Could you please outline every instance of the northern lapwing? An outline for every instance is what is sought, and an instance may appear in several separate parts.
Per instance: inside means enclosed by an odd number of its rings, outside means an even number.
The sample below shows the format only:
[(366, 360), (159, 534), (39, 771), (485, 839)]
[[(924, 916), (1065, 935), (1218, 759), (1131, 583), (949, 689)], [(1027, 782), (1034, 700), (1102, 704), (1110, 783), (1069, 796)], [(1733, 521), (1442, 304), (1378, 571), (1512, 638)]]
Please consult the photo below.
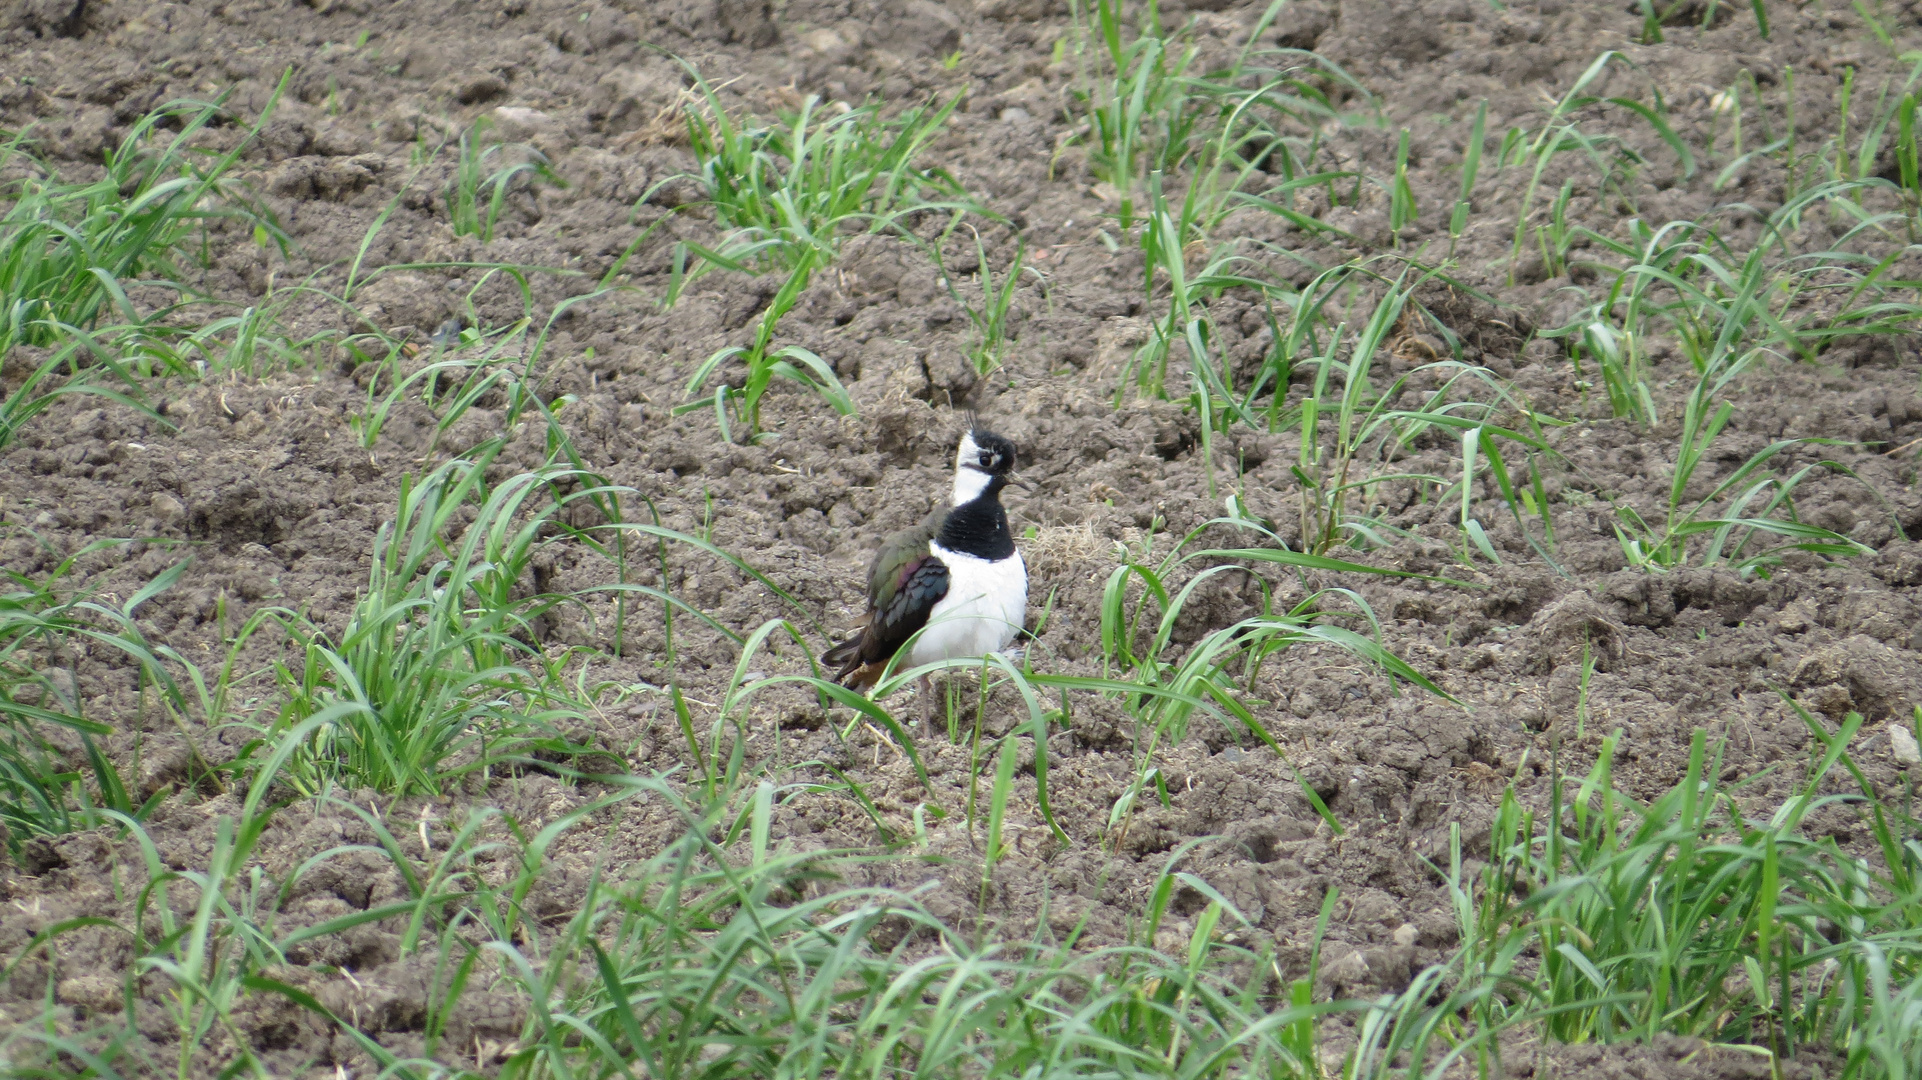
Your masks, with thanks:
[[(1016, 448), (1009, 439), (975, 427), (962, 436), (957, 452), (950, 505), (931, 512), (919, 525), (888, 536), (876, 553), (868, 575), (868, 609), (855, 636), (833, 647), (821, 657), (824, 664), (840, 666), (836, 678), (841, 684), (859, 690), (871, 687), (911, 637), (914, 644), (900, 666), (914, 666), (963, 657), (977, 657), (1005, 649), (1023, 629), (1027, 602), (1027, 574), (999, 495), (1010, 482), (1030, 486), (1015, 475)], [(924, 720), (933, 718), (932, 682), (925, 676), (919, 680)]]

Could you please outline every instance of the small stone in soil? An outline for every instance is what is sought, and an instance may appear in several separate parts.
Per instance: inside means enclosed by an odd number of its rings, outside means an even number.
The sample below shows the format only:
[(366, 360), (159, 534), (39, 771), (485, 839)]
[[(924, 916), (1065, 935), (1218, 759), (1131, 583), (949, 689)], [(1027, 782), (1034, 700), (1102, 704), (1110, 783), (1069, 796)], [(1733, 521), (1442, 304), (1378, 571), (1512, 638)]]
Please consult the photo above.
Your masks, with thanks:
[(1899, 722), (1890, 724), (1890, 735), (1892, 755), (1899, 764), (1922, 764), (1922, 750), (1913, 734)]

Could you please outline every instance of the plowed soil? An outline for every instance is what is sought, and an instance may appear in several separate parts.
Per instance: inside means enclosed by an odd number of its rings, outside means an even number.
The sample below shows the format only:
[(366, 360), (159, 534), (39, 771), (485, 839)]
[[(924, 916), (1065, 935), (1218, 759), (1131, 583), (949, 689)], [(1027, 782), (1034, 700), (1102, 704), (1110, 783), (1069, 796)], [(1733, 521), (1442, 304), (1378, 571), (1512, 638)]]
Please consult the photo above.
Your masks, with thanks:
[[(741, 634), (784, 617), (819, 650), (860, 612), (863, 565), (880, 536), (918, 520), (944, 493), (949, 455), (970, 410), (1016, 442), (1039, 491), (1007, 498), (1032, 574), (1036, 669), (1099, 675), (1102, 587), (1124, 551), (1163, 558), (1235, 493), (1287, 538), (1298, 531), (1295, 436), (1240, 433), (1206, 460), (1192, 410), (1114, 394), (1151, 317), (1138, 250), (1122, 243), (1073, 133), (1074, 21), (1062, 0), (574, 0), (17, 3), (1, 36), (0, 127), (32, 129), (61, 170), (84, 177), (133, 119), (163, 101), (231, 92), (234, 139), (290, 71), (287, 93), (241, 165), (294, 242), (289, 257), (216, 230), (198, 288), (240, 307), (305, 280), (334, 289), (386, 208), (361, 264), (392, 266), (355, 298), (356, 315), (316, 299), (289, 308), (301, 333), (505, 325), (524, 314), (517, 285), (470, 267), (495, 262), (565, 271), (529, 275), (536, 318), (596, 282), (657, 221), (609, 294), (569, 309), (541, 360), (564, 425), (594, 469), (652, 499), (664, 523), (738, 553), (798, 600), (790, 606), (721, 562), (688, 549), (642, 574)], [(1304, 645), (1266, 663), (1247, 697), (1289, 759), (1204, 719), (1159, 759), (1167, 788), (1110, 844), (1109, 810), (1134, 775), (1133, 731), (1117, 702), (1080, 695), (1051, 741), (1053, 813), (1074, 843), (1058, 845), (1041, 821), (1024, 771), (987, 915), (1013, 936), (1085, 924), (1088, 942), (1122, 941), (1171, 856), (1231, 899), (1302, 970), (1324, 893), (1341, 888), (1322, 961), (1329, 994), (1392, 992), (1456, 945), (1455, 921), (1430, 860), (1445, 863), (1451, 826), (1479, 856), (1504, 785), (1540, 802), (1552, 768), (1586, 772), (1604, 735), (1622, 732), (1616, 779), (1631, 795), (1654, 796), (1678, 782), (1696, 728), (1724, 744), (1724, 773), (1763, 814), (1802, 777), (1811, 737), (1784, 694), (1830, 724), (1863, 713), (1855, 758), (1883, 791), (1905, 785), (1888, 733), (1922, 698), (1922, 505), (1909, 446), (1922, 437), (1922, 359), (1910, 338), (1847, 341), (1812, 362), (1770, 361), (1736, 388), (1729, 440), (1742, 457), (1779, 437), (1840, 440), (1787, 452), (1785, 468), (1835, 460), (1799, 490), (1798, 513), (1875, 549), (1851, 560), (1795, 553), (1766, 575), (1626, 569), (1609, 499), (1652, 506), (1667, 486), (1692, 367), (1671, 350), (1652, 369), (1661, 424), (1618, 421), (1559, 346), (1535, 336), (1568, 320), (1587, 281), (1506, 264), (1519, 183), (1484, 192), (1452, 272), (1498, 302), (1429, 296), (1470, 350), (1556, 426), (1546, 482), (1557, 540), (1552, 565), (1511, 524), (1489, 529), (1502, 562), (1463, 557), (1457, 507), (1411, 502), (1384, 515), (1410, 537), (1359, 558), (1464, 584), (1320, 573), (1308, 586), (1352, 588), (1380, 618), (1382, 642), (1460, 702), (1392, 684), (1344, 652)], [(98, 399), (72, 398), (34, 420), (0, 458), (0, 566), (36, 578), (92, 543), (62, 587), (120, 601), (184, 559), (184, 576), (137, 612), (148, 636), (213, 670), (236, 628), (262, 607), (289, 606), (336, 626), (351, 609), (404, 478), (496, 434), (501, 412), (481, 406), (439, 442), (424, 409), (403, 406), (370, 452), (349, 424), (367, 402), (368, 373), (326, 348), (310, 366), (257, 378), (158, 381), (149, 392), (170, 427)], [(916, 246), (886, 235), (850, 239), (781, 330), (835, 365), (859, 409), (846, 419), (787, 385), (770, 393), (766, 443), (724, 442), (708, 410), (672, 418), (694, 364), (747, 336), (778, 282), (714, 272), (664, 311), (674, 239), (711, 239), (711, 219), (668, 211), (699, 196), (678, 118), (688, 84), (677, 56), (720, 84), (728, 107), (768, 116), (804, 100), (961, 101), (928, 157), (1007, 220), (981, 232), (997, 268), (1024, 242), (1035, 274), (1015, 293), (1006, 366), (981, 378), (966, 363), (967, 320)], [(1468, 119), (1486, 98), (1490, 133), (1536, 123), (1601, 52), (1620, 49), (1635, 66), (1609, 78), (1653, 80), (1692, 139), (1710, 130), (1716, 90), (1793, 65), (1805, 138), (1833, 130), (1841, 71), (1863, 88), (1907, 73), (1847, 2), (1771, 3), (1775, 33), (1765, 42), (1748, 15), (1680, 18), (1646, 46), (1637, 4), (1569, 0), (1306, 0), (1286, 6), (1262, 43), (1319, 51), (1380, 97), (1390, 128), (1409, 127), (1417, 223), (1392, 236), (1385, 194), (1320, 212), (1353, 239), (1321, 239), (1243, 214), (1224, 226), (1292, 252), (1263, 264), (1289, 276), (1396, 247), (1439, 259)], [(840, 739), (809, 696), (769, 691), (753, 704), (749, 760), (784, 783), (821, 778), (824, 760), (863, 784), (894, 831), (911, 836), (918, 803), (948, 809), (926, 840), (937, 861), (851, 871), (914, 888), (945, 918), (975, 919), (980, 840), (964, 828), (969, 750), (932, 731), (919, 742), (933, 790), (871, 729)], [(693, 766), (659, 686), (676, 680), (705, 725), (736, 664), (729, 642), (684, 618), (670, 669), (659, 619), (631, 621), (615, 658), (611, 607), (598, 600), (543, 623), (549, 644), (599, 647), (590, 680), (618, 683), (589, 735), (636, 773)], [(76, 683), (89, 715), (117, 726), (105, 747), (147, 794), (173, 788), (148, 829), (171, 866), (199, 866), (237, 798), (191, 766), (228, 761), (253, 734), (239, 725), (178, 727), (143, 706), (130, 670), (82, 657)], [(102, 831), (36, 843), (4, 876), (0, 957), (64, 918), (128, 918), (135, 847)], [(420, 960), (398, 961), (394, 928), (372, 923), (289, 959), (357, 973), (310, 977), (315, 992), (404, 1056), (420, 1037)], [(417, 154), (478, 119), (546, 156), (559, 183), (516, 190), (493, 242), (452, 234), (444, 194), (452, 164)], [(0, 1024), (41, 1016), (51, 979), (62, 1026), (119, 1004), (127, 940), (89, 928), (24, 961), (0, 990)], [(1688, 178), (1645, 125), (1624, 112), (1598, 118), (1655, 163), (1634, 181), (1641, 217), (1655, 223), (1780, 196), (1780, 178), (1759, 167), (1719, 193), (1708, 169)], [(527, 772), (381, 810), (406, 825), (498, 805), (532, 829), (594, 798), (595, 786)], [(594, 828), (557, 848), (535, 905), (564, 915), (598, 858), (643, 859), (680, 825), (639, 810), (611, 841)], [(1663, 1047), (1541, 1053), (1556, 1076), (1681, 1075), (1762, 1075), (1751, 1058)], [(303, 1015), (265, 1010), (244, 1020), (260, 1049), (289, 1074), (367, 1068), (359, 1049)], [(1301, 580), (1276, 573), (1211, 578), (1177, 626), (1176, 647), (1258, 610), (1264, 587), (1284, 606), (1303, 596)], [(270, 875), (369, 833), (357, 817), (295, 803), (278, 816), (260, 851)], [(280, 925), (319, 922), (398, 894), (395, 872), (372, 864), (305, 878)], [(823, 794), (785, 803), (774, 835), (799, 847), (869, 847), (877, 832), (854, 800)], [(1164, 18), (1194, 24), (1204, 61), (1240, 49), (1263, 4), (1170, 0)], [(1251, 372), (1267, 346), (1261, 305), (1232, 292), (1215, 306), (1222, 352)], [(476, 992), (454, 1020), (448, 1046), (511, 1041), (522, 1019), (511, 1005)], [(556, 547), (543, 587), (571, 591), (611, 580), (604, 562)], [(1394, 141), (1383, 130), (1329, 136), (1375, 173), (1393, 172)], [(1629, 214), (1584, 193), (1569, 218), (1608, 234)], [(500, 459), (507, 470), (543, 464), (543, 434), (526, 430)], [(1922, 45), (1910, 4), (1885, 4), (1897, 48)], [(177, 1053), (151, 1000), (140, 1025), (155, 1061)], [(1863, 839), (1852, 811), (1832, 806), (1817, 820), (1846, 844)], [(991, 733), (1026, 716), (1013, 690), (987, 704)], [(1300, 793), (1295, 768), (1346, 828), (1336, 837)], [(287, 643), (265, 631), (241, 664), (262, 667)], [(1413, 463), (1445, 474), (1460, 447), (1435, 446)], [(804, 669), (792, 648), (756, 662), (769, 672)], [(1249, 541), (1218, 525), (1196, 544), (1240, 547)]]

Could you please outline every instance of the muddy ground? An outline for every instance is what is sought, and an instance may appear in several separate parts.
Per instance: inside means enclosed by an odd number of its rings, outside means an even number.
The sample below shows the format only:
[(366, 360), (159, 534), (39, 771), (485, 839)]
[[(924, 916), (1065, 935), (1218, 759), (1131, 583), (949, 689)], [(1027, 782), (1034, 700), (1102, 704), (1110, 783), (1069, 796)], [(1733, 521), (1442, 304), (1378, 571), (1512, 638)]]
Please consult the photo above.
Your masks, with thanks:
[[(510, 263), (566, 272), (530, 275), (535, 316), (590, 290), (645, 229), (660, 226), (622, 270), (619, 289), (576, 305), (559, 322), (540, 362), (588, 464), (658, 506), (662, 522), (743, 555), (799, 602), (790, 606), (715, 559), (681, 550), (634, 580), (668, 587), (738, 633), (786, 617), (819, 649), (859, 613), (861, 569), (873, 544), (939, 498), (965, 409), (1018, 442), (1036, 494), (1010, 493), (1040, 626), (1037, 670), (1100, 673), (1099, 597), (1123, 550), (1156, 558), (1220, 515), (1225, 496), (1295, 537), (1298, 490), (1290, 435), (1236, 431), (1209, 465), (1182, 405), (1113, 397), (1127, 358), (1160, 311), (1141, 290), (1141, 255), (1117, 234), (1083, 152), (1069, 140), (1076, 80), (1072, 13), (1056, 0), (18, 2), (1, 42), (0, 126), (30, 125), (57, 166), (83, 176), (128, 123), (158, 103), (231, 90), (244, 121), (268, 103), (282, 71), (292, 71), (271, 121), (241, 166), (293, 243), (285, 258), (243, 231), (217, 232), (196, 286), (236, 307), (308, 281), (336, 290), (384, 207), (362, 265), (438, 264), (380, 274), (354, 297), (354, 313), (296, 297), (286, 316), (302, 335), (373, 327), (420, 340), (451, 319), (505, 326), (524, 313), (505, 277), (450, 264)], [(1485, 855), (1488, 825), (1505, 784), (1540, 802), (1553, 764), (1585, 773), (1604, 734), (1622, 732), (1615, 776), (1626, 792), (1651, 797), (1678, 782), (1694, 731), (1723, 743), (1724, 776), (1763, 814), (1797, 785), (1811, 736), (1782, 693), (1831, 723), (1856, 710), (1867, 718), (1854, 752), (1884, 791), (1907, 790), (1887, 730), (1922, 702), (1922, 499), (1911, 449), (1922, 436), (1917, 347), (1908, 339), (1845, 341), (1812, 362), (1771, 361), (1740, 385), (1722, 469), (1771, 440), (1805, 435), (1842, 441), (1796, 449), (1786, 469), (1829, 459), (1857, 474), (1819, 469), (1800, 491), (1804, 518), (1874, 549), (1853, 560), (1793, 554), (1767, 576), (1626, 569), (1610, 500), (1653, 509), (1674, 462), (1677, 413), (1694, 373), (1671, 348), (1651, 379), (1664, 423), (1609, 420), (1607, 404), (1558, 346), (1534, 334), (1566, 323), (1595, 281), (1506, 264), (1520, 180), (1511, 169), (1480, 192), (1453, 273), (1500, 304), (1430, 293), (1469, 358), (1513, 382), (1560, 455), (1544, 460), (1557, 543), (1545, 560), (1511, 522), (1485, 511), (1501, 563), (1462, 558), (1456, 508), (1413, 500), (1383, 509), (1408, 538), (1361, 558), (1466, 584), (1313, 574), (1309, 586), (1353, 588), (1378, 614), (1383, 643), (1460, 701), (1393, 686), (1378, 671), (1326, 646), (1297, 648), (1268, 662), (1247, 700), (1347, 831), (1338, 838), (1316, 817), (1288, 766), (1271, 751), (1206, 719), (1161, 753), (1169, 803), (1149, 801), (1111, 851), (1109, 810), (1134, 775), (1133, 733), (1117, 702), (1071, 697), (1050, 745), (1055, 817), (1074, 843), (1051, 838), (1025, 772), (987, 915), (1021, 936), (1085, 923), (1085, 941), (1123, 941), (1175, 849), (1304, 970), (1316, 915), (1330, 885), (1341, 888), (1323, 957), (1326, 990), (1370, 995), (1402, 984), (1457, 943), (1452, 915), (1428, 860), (1445, 860), (1451, 826)], [(236, 628), (265, 606), (340, 626), (364, 585), (376, 530), (393, 512), (402, 477), (498, 434), (500, 409), (478, 408), (439, 441), (419, 408), (401, 410), (370, 452), (349, 423), (365, 406), (369, 373), (323, 350), (311, 367), (150, 388), (167, 427), (110, 403), (72, 398), (32, 422), (0, 459), (0, 565), (46, 576), (64, 557), (106, 537), (135, 541), (82, 555), (61, 587), (120, 601), (182, 559), (183, 577), (137, 613), (149, 637), (212, 669)], [(787, 387), (770, 396), (767, 443), (722, 442), (710, 414), (669, 415), (694, 364), (743, 339), (778, 282), (717, 272), (658, 307), (671, 270), (672, 239), (711, 237), (674, 112), (685, 99), (679, 56), (715, 80), (730, 108), (768, 114), (812, 96), (855, 103), (961, 96), (927, 157), (1006, 219), (981, 225), (992, 265), (1005, 265), (1019, 239), (1039, 274), (1017, 291), (1005, 368), (977, 378), (964, 359), (968, 321), (915, 245), (883, 236), (852, 239), (781, 329), (835, 365), (859, 412), (845, 419)], [(1399, 236), (1389, 231), (1386, 195), (1309, 208), (1350, 235), (1319, 238), (1244, 211), (1216, 237), (1250, 236), (1263, 271), (1305, 283), (1308, 268), (1391, 250), (1438, 261), (1467, 121), (1482, 98), (1492, 133), (1535, 123), (1603, 49), (1620, 49), (1638, 67), (1610, 77), (1610, 94), (1654, 83), (1691, 139), (1715, 125), (1713, 95), (1747, 69), (1775, 93), (1793, 65), (1802, 130), (1812, 142), (1834, 126), (1840, 73), (1853, 66), (1858, 88), (1907, 74), (1846, 2), (1774, 3), (1769, 41), (1745, 12), (1701, 26), (1679, 16), (1651, 46), (1635, 4), (1466, 0), (1288, 4), (1261, 44), (1316, 50), (1377, 94), (1391, 126), (1411, 129), (1411, 181), (1421, 213)], [(866, 787), (887, 823), (911, 834), (917, 803), (945, 807), (926, 848), (948, 861), (850, 871), (909, 888), (930, 883), (929, 908), (955, 921), (975, 919), (979, 844), (962, 825), (968, 750), (931, 735), (920, 742), (933, 790), (868, 729), (842, 741), (807, 697), (771, 692), (756, 701), (748, 757), (782, 783), (821, 778), (830, 761)], [(180, 727), (143, 705), (132, 672), (83, 657), (77, 683), (89, 715), (117, 725), (107, 747), (144, 793), (174, 789), (148, 825), (158, 849), (177, 868), (199, 866), (236, 793), (194, 780), (193, 757), (229, 761), (252, 735), (240, 725)], [(733, 649), (684, 619), (670, 669), (658, 618), (625, 627), (624, 656), (600, 655), (591, 673), (622, 688), (605, 696), (591, 736), (637, 773), (691, 764), (662, 694), (676, 680), (697, 711), (718, 701), (736, 661)], [(40, 928), (83, 914), (126, 918), (114, 868), (138, 866), (132, 844), (100, 832), (37, 844), (6, 872), (0, 955), (15, 957)], [(518, 192), (490, 243), (453, 236), (445, 156), (423, 163), (416, 152), (488, 116), (502, 135), (544, 153), (565, 185)], [(397, 962), (395, 932), (369, 925), (293, 959), (359, 974), (312, 976), (402, 1051), (420, 1040), (417, 960)], [(118, 1004), (126, 941), (103, 928), (26, 960), (0, 992), (6, 1023), (34, 1018), (55, 986), (59, 1025)], [(1593, 113), (1651, 164), (1629, 183), (1646, 220), (1685, 219), (1726, 203), (1780, 204), (1781, 175), (1758, 165), (1719, 193), (1623, 111)], [(439, 829), (497, 805), (529, 826), (555, 819), (599, 792), (534, 772), (473, 783), (444, 802), (406, 800), (384, 812)], [(676, 833), (659, 806), (610, 838), (593, 827), (553, 852), (538, 909), (564, 917), (599, 857), (633, 862)], [(1196, 597), (1176, 645), (1257, 611), (1265, 587), (1285, 606), (1304, 585), (1288, 574), (1219, 575)], [(365, 825), (297, 802), (275, 819), (261, 850), (270, 874), (338, 843), (366, 842)], [(774, 835), (799, 847), (866, 847), (876, 833), (855, 802), (831, 794), (794, 799)], [(260, 1013), (257, 1045), (288, 1072), (362, 1066), (359, 1050), (311, 1022)], [(312, 877), (280, 925), (291, 928), (389, 899), (401, 887), (391, 868)], [(1264, 8), (1232, 1), (1164, 4), (1171, 23), (1192, 22), (1205, 66), (1240, 49)], [(1687, 1047), (1552, 1053), (1536, 1076), (1667, 1075)], [(1225, 355), (1247, 378), (1267, 348), (1267, 322), (1253, 296), (1230, 292), (1214, 308)], [(604, 600), (543, 624), (549, 645), (613, 649), (614, 611)], [(452, 1045), (511, 1040), (518, 1014), (478, 992), (455, 1020)], [(613, 579), (597, 556), (558, 546), (545, 556), (543, 586), (579, 590)], [(1381, 131), (1334, 132), (1335, 153), (1377, 173), (1393, 170), (1393, 138)], [(1618, 232), (1629, 208), (1583, 189), (1570, 217), (1602, 233)], [(538, 430), (521, 432), (500, 460), (505, 471), (545, 460)], [(1739, 1053), (1689, 1057), (1701, 1075), (1748, 1075), (1757, 1066)], [(1884, 5), (1896, 49), (1922, 44), (1911, 5)], [(1817, 816), (1845, 844), (1865, 839), (1860, 820), (1841, 807)], [(139, 1006), (158, 1061), (176, 1052), (151, 1000)], [(1011, 690), (991, 702), (988, 726), (999, 732), (1025, 715)], [(243, 653), (253, 671), (286, 648), (264, 631)], [(1416, 464), (1445, 473), (1457, 448), (1420, 447)], [(1399, 368), (1424, 359), (1423, 345), (1399, 342)], [(1196, 543), (1251, 542), (1218, 525)], [(763, 670), (800, 670), (791, 647)]]

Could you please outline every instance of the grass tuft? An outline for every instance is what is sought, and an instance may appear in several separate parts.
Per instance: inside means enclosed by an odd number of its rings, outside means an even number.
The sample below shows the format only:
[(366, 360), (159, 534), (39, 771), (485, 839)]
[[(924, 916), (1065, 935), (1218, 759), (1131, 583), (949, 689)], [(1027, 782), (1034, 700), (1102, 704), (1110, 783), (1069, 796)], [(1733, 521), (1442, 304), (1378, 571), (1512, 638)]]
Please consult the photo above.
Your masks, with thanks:
[(279, 95), (278, 89), (250, 133), (219, 154), (198, 146), (199, 134), (226, 115), (223, 103), (182, 100), (163, 105), (136, 120), (105, 160), (103, 176), (92, 182), (67, 182), (34, 155), (29, 132), (15, 133), (0, 145), (0, 175), (20, 175), (0, 186), (0, 201), (10, 204), (0, 220), (0, 355), (18, 344), (50, 346), (75, 331), (92, 329), (102, 317), (125, 305), (125, 289), (136, 282), (176, 292), (192, 292), (182, 261), (190, 241), (218, 220), (236, 221), (264, 243), (280, 236), (272, 218), (229, 174), (254, 133), (268, 121)]
[(168, 793), (163, 789), (141, 804), (97, 741), (114, 733), (114, 727), (86, 715), (77, 666), (82, 653), (137, 667), (142, 682), (155, 688), (166, 704), (178, 709), (182, 700), (165, 661), (170, 654), (150, 646), (134, 622), (134, 613), (152, 597), (170, 588), (187, 566), (184, 562), (165, 572), (117, 608), (86, 595), (64, 595), (63, 582), (80, 558), (124, 542), (108, 540), (87, 545), (38, 580), (8, 569), (4, 573), (10, 587), (0, 594), (0, 823), (4, 823), (6, 843), (16, 856), (27, 839), (101, 827), (115, 814), (139, 821)]
[[(943, 171), (917, 165), (917, 160), (942, 130), (960, 99), (912, 107), (888, 118), (875, 105), (855, 108), (810, 97), (797, 112), (765, 125), (731, 117), (710, 84), (694, 74), (701, 101), (686, 110), (690, 143), (701, 164), (700, 178), (719, 221), (733, 230), (717, 250), (689, 244), (677, 259), (683, 265), (688, 253), (725, 268), (780, 268), (791, 272), (802, 265), (821, 266), (831, 262), (846, 234), (891, 231), (908, 215), (927, 210), (956, 212), (974, 209), (957, 182)], [(685, 285), (679, 279), (669, 292), (669, 303)]]
[[(488, 125), (482, 120), (460, 135), (453, 179), (444, 195), (452, 230), (456, 236), (475, 236), (483, 242), (491, 242), (510, 194), (528, 189), (536, 183), (563, 184), (539, 152), (528, 147), (512, 148), (485, 139)], [(517, 152), (521, 159), (489, 168), (494, 160), (513, 156)]]
[[(538, 504), (550, 485), (569, 480), (569, 470), (553, 468), (518, 475), (489, 490), (474, 464), (458, 460), (403, 484), (396, 518), (381, 528), (368, 588), (337, 636), (289, 613), (278, 617), (305, 654), (297, 668), (279, 668), (278, 681), (287, 701), (262, 738), (276, 746), (290, 731), (312, 729), (312, 739), (289, 758), (283, 779), (306, 795), (334, 785), (365, 786), (387, 794), (439, 794), (461, 777), (493, 768), (504, 758), (540, 749), (566, 750), (560, 730), (583, 715), (559, 680), (559, 661), (534, 646), (533, 623), (566, 599), (551, 595), (517, 596), (549, 519), (561, 511), (562, 503)], [(469, 516), (457, 544), (444, 538)]]

